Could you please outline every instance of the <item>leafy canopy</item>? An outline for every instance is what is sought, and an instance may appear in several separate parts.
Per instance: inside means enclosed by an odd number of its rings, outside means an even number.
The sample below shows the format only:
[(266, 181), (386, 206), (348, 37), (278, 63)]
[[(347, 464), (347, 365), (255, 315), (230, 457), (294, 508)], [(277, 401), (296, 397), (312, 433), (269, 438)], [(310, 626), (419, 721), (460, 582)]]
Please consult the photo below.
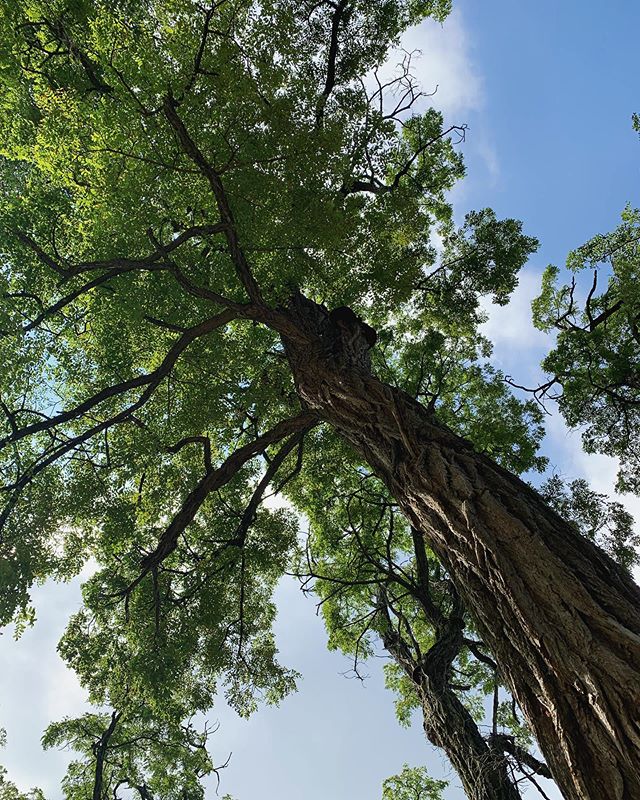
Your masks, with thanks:
[[(344, 444), (300, 407), (280, 339), (283, 307), (295, 289), (331, 308), (350, 306), (379, 331), (373, 364), (381, 376), (422, 400), (446, 422), (512, 471), (540, 469), (541, 413), (508, 393), (501, 375), (486, 365), (491, 346), (478, 334), (483, 296), (505, 304), (535, 243), (515, 220), (499, 220), (489, 208), (473, 212), (456, 228), (446, 193), (464, 173), (459, 149), (465, 126), (445, 126), (441, 113), (423, 105), (406, 55), (393, 79), (383, 83), (379, 70), (405, 28), (428, 16), (441, 21), (450, 9), (447, 0), (221, 1), (206, 7), (188, 0), (141, 2), (84, 0), (10, 0), (0, 12), (1, 146), (0, 248), (0, 467), (2, 474), (0, 620), (30, 622), (29, 586), (52, 575), (67, 580), (91, 557), (98, 569), (84, 587), (84, 608), (73, 617), (59, 648), (97, 705), (116, 709), (115, 741), (135, 739), (137, 729), (156, 730), (162, 742), (182, 736), (176, 722), (209, 708), (219, 687), (242, 715), (263, 698), (275, 703), (294, 687), (295, 675), (277, 662), (271, 594), (297, 548), (297, 518), (266, 499), (279, 490), (312, 521), (313, 546), (328, 549), (350, 514), (347, 499), (371, 476)], [(53, 725), (45, 742), (74, 741), (85, 759), (71, 765), (64, 792), (72, 799), (97, 780), (95, 738), (111, 724), (102, 713)], [(131, 780), (169, 798), (180, 784), (164, 785), (147, 749), (136, 748), (125, 765)], [(359, 508), (373, 553), (382, 546), (372, 509)], [(393, 553), (408, 553), (409, 528), (397, 519)], [(335, 567), (354, 576), (353, 542), (335, 558)], [(379, 584), (378, 561), (369, 560), (354, 573)], [(187, 747), (184, 781), (210, 767), (192, 764)], [(124, 761), (102, 778), (115, 792)], [(371, 595), (355, 593), (349, 603), (367, 605)], [(433, 635), (420, 621), (419, 640)], [(348, 647), (334, 627), (334, 644)], [(326, 613), (343, 614), (336, 601)]]
[(383, 784), (382, 800), (441, 800), (443, 790), (447, 785), (445, 781), (440, 781), (430, 778), (422, 767), (410, 767), (405, 763), (400, 774), (386, 779)]

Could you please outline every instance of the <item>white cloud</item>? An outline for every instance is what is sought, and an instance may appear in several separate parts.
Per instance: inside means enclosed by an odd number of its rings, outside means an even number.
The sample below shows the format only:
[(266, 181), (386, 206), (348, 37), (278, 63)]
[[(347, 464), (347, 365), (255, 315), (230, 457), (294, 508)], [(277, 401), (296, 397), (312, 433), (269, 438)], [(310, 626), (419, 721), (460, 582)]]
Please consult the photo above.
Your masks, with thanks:
[[(531, 321), (531, 302), (540, 292), (540, 273), (532, 268), (525, 268), (520, 274), (519, 284), (507, 306), (496, 306), (485, 300), (482, 305), (489, 318), (481, 327), (482, 333), (494, 343), (493, 363), (511, 377), (515, 383), (531, 387), (539, 385), (547, 378), (540, 368), (540, 363), (545, 354), (554, 346), (555, 335), (541, 332), (534, 328)], [(552, 400), (545, 404), (551, 413), (545, 419), (546, 435), (542, 450), (551, 457), (551, 469), (557, 471), (566, 479), (585, 478), (593, 489), (619, 501), (634, 517), (637, 527), (640, 523), (640, 497), (632, 494), (618, 494), (615, 489), (616, 479), (619, 468), (619, 460), (606, 455), (586, 453), (582, 446), (581, 431), (568, 428)], [(640, 580), (640, 570), (635, 571), (636, 580)]]
[(9, 777), (23, 790), (39, 785), (51, 799), (59, 796), (59, 784), (70, 757), (70, 753), (53, 750), (43, 753), (40, 748), (40, 737), (49, 722), (68, 716), (78, 715), (86, 708), (84, 692), (81, 688), (74, 673), (68, 670), (56, 651), (56, 646), (70, 616), (80, 605), (79, 579), (67, 584), (57, 584), (51, 581), (33, 590), (33, 601), (38, 613), (38, 619), (33, 629), (27, 629), (19, 641), (12, 641), (9, 630), (0, 640), (0, 714), (2, 726), (6, 727), (8, 741), (6, 749), (0, 753), (0, 761), (8, 770)]
[(582, 446), (580, 429), (572, 430), (568, 428), (559, 414), (555, 414), (549, 418), (547, 426), (548, 437), (555, 449), (562, 454), (562, 459), (558, 466), (564, 473), (567, 478), (584, 477), (595, 491), (601, 492), (622, 503), (636, 519), (636, 524), (640, 523), (640, 497), (633, 494), (620, 494), (616, 492), (615, 485), (620, 463), (619, 459), (602, 454), (585, 452)]
[(481, 130), (479, 135), (475, 137), (474, 144), (478, 155), (482, 160), (487, 171), (489, 186), (495, 186), (501, 174), (498, 152), (493, 143), (487, 137), (485, 131)]
[(427, 98), (423, 101), (438, 108), (448, 117), (454, 117), (473, 111), (480, 111), (484, 104), (484, 89), (481, 77), (471, 58), (470, 49), (470, 39), (466, 29), (460, 9), (455, 9), (443, 25), (428, 19), (409, 30), (402, 36), (401, 47), (408, 52), (417, 51), (413, 61), (413, 73), (425, 92), (437, 91), (433, 97)]
[[(518, 383), (529, 379), (534, 373), (537, 377), (540, 373), (537, 366), (544, 355), (553, 345), (554, 337), (534, 328), (531, 319), (531, 302), (540, 292), (540, 275), (535, 269), (527, 267), (520, 272), (518, 285), (513, 293), (509, 303), (505, 306), (494, 305), (488, 298), (482, 300), (482, 308), (488, 316), (488, 321), (481, 326), (481, 332), (494, 343), (494, 363), (511, 374)], [(521, 374), (522, 369), (527, 374)]]
[[(486, 180), (493, 186), (500, 176), (499, 156), (490, 137), (490, 129), (483, 117), (486, 101), (486, 93), (483, 79), (472, 55), (472, 39), (467, 29), (461, 9), (457, 7), (442, 25), (429, 18), (410, 29), (401, 38), (401, 49), (412, 54), (412, 73), (421, 88), (428, 96), (422, 98), (415, 107), (418, 112), (432, 105), (443, 113), (446, 125), (462, 125), (470, 122), (470, 116), (475, 120), (469, 131), (467, 146), (472, 147), (486, 169)], [(390, 57), (384, 75), (390, 77), (396, 64), (401, 60), (402, 53), (397, 52)], [(461, 183), (453, 191), (459, 195), (463, 192)]]
[[(511, 376), (514, 382), (531, 387), (541, 384), (546, 378), (539, 365), (545, 354), (553, 347), (555, 336), (534, 329), (531, 320), (531, 302), (540, 292), (540, 273), (532, 268), (525, 268), (520, 274), (519, 284), (507, 306), (492, 305), (488, 299), (483, 302), (483, 309), (490, 317), (481, 330), (494, 344), (493, 363)], [(587, 453), (583, 450), (580, 431), (568, 428), (551, 400), (547, 405), (551, 414), (545, 420), (547, 436), (542, 450), (552, 457), (552, 467), (568, 479), (584, 477), (592, 488), (622, 503), (636, 520), (636, 525), (640, 523), (640, 498), (631, 494), (620, 495), (615, 490), (616, 478), (619, 467), (618, 459), (604, 455)]]
[[(424, 93), (404, 115), (423, 112), (431, 106), (443, 113), (446, 127), (469, 125), (465, 144), (458, 146), (468, 155), (473, 154), (484, 167), (485, 174), (482, 179), (485, 185), (494, 186), (500, 177), (499, 157), (491, 138), (491, 130), (485, 116), (486, 94), (481, 73), (472, 56), (472, 38), (467, 29), (462, 11), (457, 7), (442, 25), (430, 18), (409, 29), (402, 35), (398, 49), (392, 50), (386, 62), (378, 71), (378, 78), (383, 85), (399, 75), (407, 53), (411, 54), (411, 74), (420, 90)], [(451, 199), (463, 205), (468, 179), (456, 183), (450, 195)], [(390, 109), (399, 98), (387, 89), (385, 93), (385, 108)], [(369, 93), (374, 92), (378, 87), (371, 72), (365, 79)]]
[[(618, 494), (615, 489), (616, 479), (619, 468), (619, 459), (605, 455), (586, 453), (582, 447), (580, 430), (572, 430), (568, 428), (559, 414), (555, 413), (549, 419), (547, 425), (547, 444), (560, 456), (552, 466), (566, 479), (585, 478), (592, 489), (606, 495), (611, 499), (620, 502), (634, 518), (636, 531), (640, 530), (640, 497), (634, 494)], [(640, 567), (636, 567), (633, 572), (636, 582), (640, 583)]]

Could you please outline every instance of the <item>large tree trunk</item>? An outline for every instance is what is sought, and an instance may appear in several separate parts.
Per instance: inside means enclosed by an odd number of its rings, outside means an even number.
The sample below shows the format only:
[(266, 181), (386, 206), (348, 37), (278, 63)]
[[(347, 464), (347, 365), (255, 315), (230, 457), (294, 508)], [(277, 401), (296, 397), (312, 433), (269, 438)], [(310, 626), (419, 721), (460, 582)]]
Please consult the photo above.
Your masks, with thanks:
[(285, 340), (299, 395), (304, 403), (340, 432), (383, 480), (411, 522), (426, 533), (431, 548), (447, 567), (536, 735), (542, 751), (565, 797), (574, 800), (639, 800), (640, 791), (640, 588), (605, 554), (549, 509), (531, 488), (481, 454), (442, 425), (410, 396), (375, 379), (367, 368), (366, 337), (342, 327), (343, 349), (336, 345), (336, 333), (325, 309), (299, 296), (291, 303), (290, 318), (314, 337), (315, 345), (302, 347), (294, 341)]

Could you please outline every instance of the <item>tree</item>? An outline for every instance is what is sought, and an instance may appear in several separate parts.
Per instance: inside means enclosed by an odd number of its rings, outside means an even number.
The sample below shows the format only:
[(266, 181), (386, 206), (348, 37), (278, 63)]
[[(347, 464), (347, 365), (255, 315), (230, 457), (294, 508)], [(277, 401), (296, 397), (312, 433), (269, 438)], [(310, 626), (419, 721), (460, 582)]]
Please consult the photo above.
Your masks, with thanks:
[(410, 768), (406, 763), (400, 774), (386, 779), (384, 783), (382, 796), (383, 800), (441, 800), (441, 793), (445, 786), (445, 781), (435, 781), (425, 774), (423, 768)]
[[(556, 329), (558, 333), (556, 345), (543, 361), (543, 367), (551, 376), (549, 382), (533, 391), (542, 396), (553, 395), (569, 427), (584, 426), (582, 437), (586, 452), (598, 452), (619, 457), (622, 462), (617, 484), (622, 491), (640, 492), (640, 380), (640, 297), (638, 291), (640, 275), (640, 211), (628, 208), (623, 212), (621, 225), (609, 234), (596, 236), (568, 255), (567, 268), (571, 275), (571, 283), (558, 287), (559, 269), (552, 265), (545, 271), (541, 294), (533, 303), (534, 320), (538, 328), (545, 331)], [(590, 286), (586, 287), (584, 301), (579, 300), (580, 272), (591, 271)]]
[(170, 800), (201, 800), (204, 796), (201, 779), (215, 770), (206, 748), (209, 729), (199, 732), (190, 720), (182, 722), (175, 709), (161, 721), (154, 720), (143, 704), (128, 702), (126, 711), (115, 710), (101, 714), (88, 713), (77, 719), (67, 719), (50, 725), (43, 738), (45, 748), (56, 746), (69, 747), (81, 756), (71, 763), (62, 785), (67, 800), (83, 800), (90, 797), (94, 800), (107, 800), (133, 796), (143, 800), (166, 798)]
[[(114, 800), (134, 796), (144, 800), (153, 800), (158, 797), (179, 800), (201, 800), (204, 796), (201, 778), (213, 772), (217, 774), (227, 763), (215, 768), (205, 747), (211, 730), (206, 724), (203, 731), (198, 731), (190, 719), (182, 720), (180, 708), (165, 708), (161, 719), (154, 717), (142, 701), (123, 697), (126, 709), (97, 714), (87, 713), (76, 719), (66, 718), (49, 726), (43, 737), (44, 749), (56, 746), (71, 749), (80, 757), (72, 762), (63, 781), (63, 789), (66, 800)], [(0, 797), (4, 800), (46, 800), (38, 788), (24, 795), (6, 776), (6, 770), (0, 766)], [(2, 745), (6, 738), (2, 730)]]
[[(170, 690), (173, 666), (192, 675), (188, 687), (193, 711), (211, 702), (206, 680), (216, 663), (244, 665), (229, 688), (239, 696), (254, 680), (277, 700), (292, 682), (273, 661), (267, 596), (295, 543), (294, 522), (264, 506), (265, 494), (304, 479), (305, 439), (316, 425), (328, 426), (349, 443), (363, 468), (373, 471), (450, 575), (534, 731), (555, 777), (567, 798), (630, 798), (638, 793), (638, 736), (633, 714), (640, 698), (639, 591), (625, 571), (552, 511), (532, 489), (449, 429), (412, 386), (430, 384), (434, 341), (475, 335), (483, 295), (505, 303), (534, 242), (515, 220), (499, 220), (488, 210), (472, 213), (456, 231), (444, 193), (463, 172), (453, 140), (464, 128), (445, 128), (438, 112), (410, 113), (418, 95), (408, 61), (392, 83), (376, 82), (377, 68), (403, 28), (427, 14), (445, 15), (449, 3), (403, 0), (300, 2), (221, 2), (199, 7), (186, 0), (149, 4), (54, 3), (14, 2), (3, 12), (3, 281), (2, 348), (4, 434), (3, 619), (28, 606), (28, 586), (48, 574), (69, 575), (91, 554), (102, 567), (87, 589), (87, 609), (72, 625), (63, 648), (96, 697), (134, 680), (157, 702)], [(400, 387), (381, 380), (385, 347), (391, 361), (414, 360)], [(125, 643), (128, 656), (108, 671), (102, 655)], [(440, 257), (431, 243), (436, 231), (444, 242)]]

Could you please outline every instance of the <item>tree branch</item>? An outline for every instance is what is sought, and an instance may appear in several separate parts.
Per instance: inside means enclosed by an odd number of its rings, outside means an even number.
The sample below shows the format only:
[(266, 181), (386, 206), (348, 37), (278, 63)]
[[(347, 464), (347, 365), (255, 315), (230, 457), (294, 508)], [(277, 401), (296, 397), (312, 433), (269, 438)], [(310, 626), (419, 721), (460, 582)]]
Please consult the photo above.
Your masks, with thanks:
[(163, 102), (163, 112), (170, 125), (173, 129), (186, 156), (194, 162), (208, 182), (214, 196), (220, 214), (231, 256), (237, 274), (251, 301), (258, 305), (265, 305), (260, 289), (252, 274), (244, 253), (240, 245), (231, 208), (219, 174), (205, 157), (187, 130), (177, 111), (178, 103), (170, 93)]
[(488, 737), (488, 743), (493, 749), (508, 753), (514, 757), (519, 764), (523, 764), (544, 778), (553, 779), (550, 769), (544, 762), (538, 759), (516, 743), (514, 737), (506, 734), (497, 734), (495, 732)]
[(439, 607), (433, 602), (429, 586), (429, 567), (424, 540), (424, 535), (412, 525), (411, 532), (416, 562), (416, 570), (418, 594), (418, 599), (429, 622), (436, 627), (441, 626), (445, 620)]
[(185, 331), (173, 344), (158, 367), (150, 373), (125, 381), (102, 390), (73, 408), (50, 418), (46, 418), (13, 432), (0, 441), (0, 449), (10, 443), (15, 442), (37, 432), (50, 429), (62, 424), (76, 419), (106, 400), (142, 386), (147, 387), (137, 401), (114, 418), (113, 422), (121, 418), (122, 414), (128, 414), (138, 408), (147, 401), (164, 377), (168, 375), (181, 353), (196, 339), (225, 325), (237, 316), (232, 310), (227, 310)]
[[(136, 579), (120, 594), (125, 595), (130, 593), (152, 569), (157, 569), (160, 563), (175, 550), (180, 535), (193, 520), (209, 494), (227, 484), (248, 461), (264, 451), (271, 445), (292, 434), (301, 434), (317, 423), (317, 417), (309, 412), (303, 412), (295, 417), (283, 420), (266, 433), (236, 450), (216, 469), (207, 473), (188, 495), (181, 508), (162, 535), (155, 550), (144, 558), (141, 563), (142, 570)], [(297, 441), (297, 437), (293, 436), (290, 445), (290, 451)], [(284, 447), (281, 461), (289, 453)], [(242, 535), (242, 521), (238, 529)]]
[(340, 26), (348, 6), (348, 0), (340, 0), (334, 6), (334, 12), (332, 16), (330, 38), (327, 61), (325, 84), (317, 104), (316, 111), (316, 126), (321, 128), (323, 120), (324, 114), (327, 101), (336, 83), (336, 66), (338, 51)]
[(182, 439), (174, 445), (167, 448), (167, 451), (171, 453), (177, 453), (184, 447), (189, 444), (200, 443), (203, 447), (203, 451), (204, 463), (206, 472), (211, 472), (213, 468), (211, 457), (211, 444), (208, 436), (190, 436)]
[(390, 183), (384, 183), (373, 174), (360, 178), (355, 178), (349, 184), (344, 184), (340, 191), (343, 196), (360, 192), (364, 192), (376, 195), (381, 195), (397, 190), (401, 180), (408, 174), (415, 161), (435, 143), (455, 131), (460, 137), (458, 143), (465, 140), (466, 125), (452, 125), (437, 136), (419, 145), (394, 176)]
[(309, 424), (302, 430), (291, 437), (282, 447), (269, 463), (262, 478), (258, 483), (244, 512), (239, 525), (235, 532), (232, 542), (239, 547), (243, 545), (248, 531), (254, 520), (257, 510), (263, 499), (264, 494), (286, 458), (299, 443), (305, 434), (313, 425)]
[(121, 714), (114, 710), (111, 715), (111, 721), (107, 728), (98, 740), (93, 746), (93, 749), (96, 760), (94, 779), (94, 783), (92, 795), (92, 800), (103, 800), (103, 794), (102, 790), (103, 778), (104, 764), (110, 739), (114, 732)]
[(154, 251), (141, 258), (118, 257), (111, 259), (83, 262), (71, 267), (63, 266), (50, 256), (27, 234), (19, 230), (14, 230), (14, 234), (21, 242), (34, 251), (41, 261), (67, 279), (79, 274), (95, 270), (127, 270), (145, 267), (162, 261), (168, 253), (172, 252), (191, 239), (226, 232), (226, 222), (220, 222), (215, 224), (197, 225), (187, 228), (166, 244), (158, 245)]

